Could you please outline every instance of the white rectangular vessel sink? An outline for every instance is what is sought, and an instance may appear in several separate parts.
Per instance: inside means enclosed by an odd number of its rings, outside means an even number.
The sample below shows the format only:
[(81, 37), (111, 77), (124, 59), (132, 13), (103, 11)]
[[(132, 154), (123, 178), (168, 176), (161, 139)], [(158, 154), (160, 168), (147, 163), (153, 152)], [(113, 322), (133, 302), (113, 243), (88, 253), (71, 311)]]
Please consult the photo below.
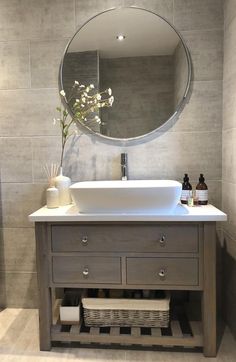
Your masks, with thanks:
[(72, 197), (80, 213), (101, 213), (106, 214), (113, 213), (156, 214), (171, 214), (180, 200), (182, 186), (179, 182), (171, 180), (129, 180), (127, 181), (115, 180), (113, 181), (91, 181), (77, 182), (70, 187)]

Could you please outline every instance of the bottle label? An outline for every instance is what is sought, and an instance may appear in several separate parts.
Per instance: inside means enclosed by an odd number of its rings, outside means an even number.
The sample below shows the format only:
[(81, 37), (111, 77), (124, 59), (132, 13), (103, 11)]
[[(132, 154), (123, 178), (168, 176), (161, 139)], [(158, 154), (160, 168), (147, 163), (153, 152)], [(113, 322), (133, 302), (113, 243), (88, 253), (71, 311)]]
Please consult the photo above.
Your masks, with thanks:
[(192, 190), (182, 190), (181, 196), (181, 200), (183, 201), (187, 201), (189, 197), (192, 197)]
[(199, 201), (208, 201), (208, 190), (196, 190), (196, 197), (197, 197)]

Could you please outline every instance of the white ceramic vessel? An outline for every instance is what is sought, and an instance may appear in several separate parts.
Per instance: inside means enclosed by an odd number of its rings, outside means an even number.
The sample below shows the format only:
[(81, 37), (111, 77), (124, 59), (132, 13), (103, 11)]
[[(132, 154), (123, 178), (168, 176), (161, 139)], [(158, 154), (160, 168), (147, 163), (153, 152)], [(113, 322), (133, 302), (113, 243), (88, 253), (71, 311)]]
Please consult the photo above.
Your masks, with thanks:
[(55, 179), (55, 185), (59, 192), (59, 204), (60, 206), (64, 206), (69, 204), (72, 202), (71, 198), (70, 189), (71, 183), (71, 179), (68, 177), (63, 175), (62, 166), (60, 169), (60, 174)]
[(76, 183), (70, 187), (73, 200), (77, 206), (80, 213), (142, 213), (169, 214), (174, 210), (180, 199), (182, 186), (179, 182), (171, 180), (134, 180), (122, 181), (119, 180), (115, 181), (89, 181)]

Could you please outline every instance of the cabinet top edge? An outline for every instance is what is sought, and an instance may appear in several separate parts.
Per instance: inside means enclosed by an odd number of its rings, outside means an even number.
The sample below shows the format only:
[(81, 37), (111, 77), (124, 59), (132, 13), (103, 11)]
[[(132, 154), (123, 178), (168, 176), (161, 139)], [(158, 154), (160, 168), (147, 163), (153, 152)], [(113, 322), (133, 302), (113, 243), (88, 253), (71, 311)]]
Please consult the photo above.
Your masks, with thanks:
[(133, 214), (129, 213), (109, 214), (85, 214), (79, 213), (75, 205), (68, 205), (53, 209), (49, 209), (45, 206), (33, 213), (29, 215), (29, 221), (34, 222), (90, 222), (107, 222), (111, 221), (116, 222), (123, 221), (127, 222), (132, 221), (142, 222), (163, 221), (190, 222), (188, 221), (204, 222), (227, 221), (227, 215), (223, 212), (212, 205), (208, 205), (192, 207), (187, 207), (189, 206), (179, 204), (171, 214), (164, 214), (166, 215), (155, 213), (149, 214), (145, 213)]

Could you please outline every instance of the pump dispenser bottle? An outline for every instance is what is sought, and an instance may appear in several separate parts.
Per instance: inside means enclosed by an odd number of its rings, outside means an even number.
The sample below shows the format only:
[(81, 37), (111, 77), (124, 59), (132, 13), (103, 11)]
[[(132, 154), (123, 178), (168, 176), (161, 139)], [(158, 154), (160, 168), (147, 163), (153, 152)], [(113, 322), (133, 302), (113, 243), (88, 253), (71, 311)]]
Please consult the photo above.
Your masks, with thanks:
[(191, 197), (192, 197), (192, 187), (189, 181), (188, 173), (187, 175), (186, 173), (183, 179), (182, 188), (181, 199), (181, 203), (183, 204), (187, 204), (188, 202), (188, 198)]
[(201, 175), (200, 173), (199, 182), (196, 187), (196, 196), (198, 200), (198, 204), (201, 205), (207, 205), (208, 203), (208, 188), (205, 182), (205, 179), (202, 173)]

